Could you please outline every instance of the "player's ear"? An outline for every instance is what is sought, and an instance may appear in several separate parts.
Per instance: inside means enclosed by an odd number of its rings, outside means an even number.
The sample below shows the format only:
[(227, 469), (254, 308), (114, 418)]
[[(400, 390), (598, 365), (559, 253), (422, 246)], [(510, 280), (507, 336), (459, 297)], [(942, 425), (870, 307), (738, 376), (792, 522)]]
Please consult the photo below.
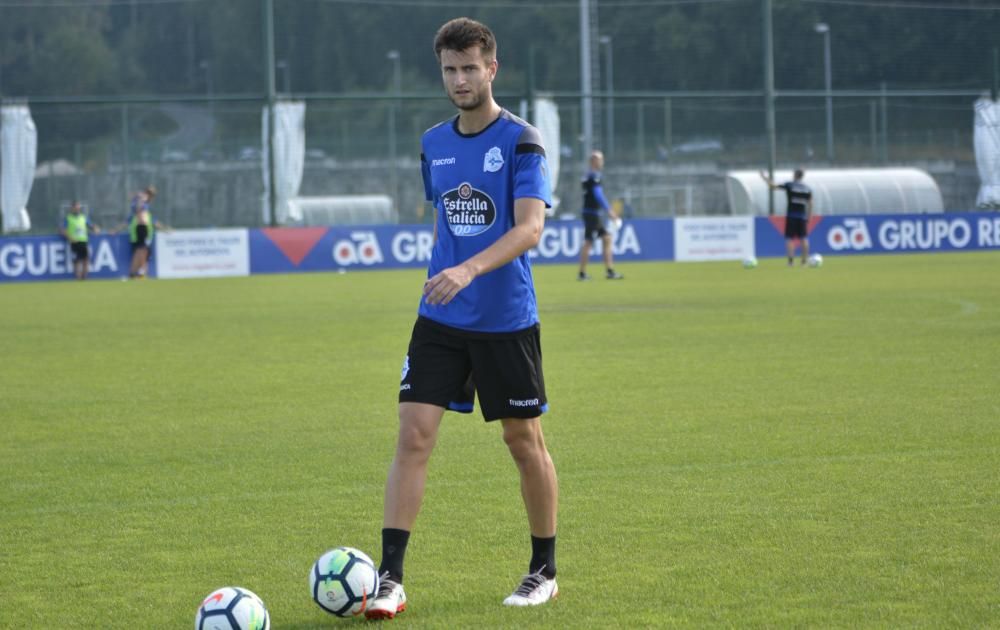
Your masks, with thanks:
[(499, 61), (494, 57), (490, 62), (488, 66), (490, 75), (490, 79), (491, 81), (495, 79), (498, 69), (499, 65)]

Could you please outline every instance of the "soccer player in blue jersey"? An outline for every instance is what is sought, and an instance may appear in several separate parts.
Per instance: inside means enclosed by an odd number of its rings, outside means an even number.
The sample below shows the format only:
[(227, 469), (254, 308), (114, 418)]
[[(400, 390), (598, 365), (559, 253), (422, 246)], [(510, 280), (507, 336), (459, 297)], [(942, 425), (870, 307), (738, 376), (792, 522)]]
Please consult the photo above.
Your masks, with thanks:
[(399, 396), (399, 430), (396, 452), (386, 481), (379, 591), (365, 612), (369, 619), (390, 619), (407, 607), (403, 584), (403, 559), (424, 493), (428, 463), (445, 410), (470, 413), (476, 396), (485, 421), (501, 421), (503, 438), (519, 470), (521, 491), (527, 514), (532, 548), (528, 573), (503, 604), (516, 607), (543, 604), (557, 595), (555, 549), (558, 490), (555, 470), (544, 440), (539, 416), (548, 409), (542, 370), (538, 314), (528, 251), (538, 243), (551, 197), (545, 154), (538, 130), (499, 106), (492, 97), (492, 84), (498, 68), (495, 37), (487, 26), (464, 17), (446, 22), (436, 34), (434, 45), (447, 95), (459, 111), (457, 116), (433, 127), (423, 134), (421, 162), (426, 195), (435, 207), (435, 239), (427, 277), (402, 372)]
[(591, 153), (589, 161), (590, 169), (582, 183), (584, 194), (582, 215), (584, 224), (584, 238), (581, 250), (578, 279), (582, 281), (591, 279), (586, 269), (595, 237), (602, 240), (605, 277), (610, 280), (620, 280), (624, 277), (614, 270), (612, 236), (605, 227), (605, 222), (617, 219), (603, 191), (602, 180), (602, 171), (604, 164), (604, 154), (600, 151), (596, 150)]

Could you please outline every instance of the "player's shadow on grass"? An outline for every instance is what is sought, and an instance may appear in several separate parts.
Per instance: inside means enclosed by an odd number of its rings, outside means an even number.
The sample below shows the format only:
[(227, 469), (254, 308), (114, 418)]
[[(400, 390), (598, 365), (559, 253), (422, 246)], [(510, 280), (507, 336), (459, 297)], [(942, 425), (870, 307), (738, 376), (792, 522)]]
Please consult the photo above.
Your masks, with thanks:
[(275, 625), (272, 618), (272, 627), (279, 628), (286, 630), (330, 630), (336, 623), (349, 623), (353, 627), (373, 628), (378, 626), (385, 627), (386, 622), (379, 620), (368, 620), (364, 618), (356, 619), (342, 619), (331, 615), (329, 619), (315, 622), (303, 622), (288, 624), (281, 624)]

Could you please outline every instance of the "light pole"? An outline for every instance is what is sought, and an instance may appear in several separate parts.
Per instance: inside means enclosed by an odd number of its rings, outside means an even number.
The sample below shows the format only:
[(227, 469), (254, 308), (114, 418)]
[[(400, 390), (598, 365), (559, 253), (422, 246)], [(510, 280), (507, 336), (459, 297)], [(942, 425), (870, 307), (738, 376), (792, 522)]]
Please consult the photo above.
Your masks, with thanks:
[(203, 70), (205, 75), (206, 95), (210, 103), (213, 95), (213, 87), (211, 71), (211, 63), (207, 60), (202, 60), (199, 64), (199, 68)]
[(214, 117), (213, 85), (211, 70), (211, 62), (207, 60), (202, 60), (199, 64), (200, 69), (204, 71), (205, 76), (206, 92), (209, 110), (211, 115)]
[[(776, 129), (773, 49), (773, 27), (772, 12), (773, 6), (771, 0), (761, 0), (762, 16), (762, 37), (763, 41), (762, 52), (762, 62), (764, 73), (764, 103), (767, 144), (768, 176), (773, 182), (776, 157)], [(768, 187), (768, 215), (774, 215), (774, 197), (773, 190)]]
[(290, 97), (291, 92), (290, 85), (290, 70), (288, 62), (285, 60), (279, 60), (275, 63), (275, 67), (282, 70), (283, 74), (283, 91), (286, 97)]
[(826, 124), (827, 146), (827, 155), (828, 161), (832, 162), (834, 158), (833, 121), (832, 92), (831, 44), (830, 39), (831, 32), (828, 24), (820, 22), (815, 25), (815, 31), (823, 36), (824, 40), (824, 66), (826, 101)]
[(581, 128), (583, 144), (583, 161), (588, 160), (593, 147), (593, 113), (592, 90), (592, 74), (590, 4), (590, 0), (580, 0), (580, 32), (581, 92)]
[(397, 158), (396, 119), (396, 110), (401, 91), (401, 62), (399, 50), (394, 49), (387, 52), (386, 58), (393, 62), (393, 92), (394, 98), (389, 107), (389, 117), (390, 171), (390, 178), (393, 201), (398, 211)]
[(607, 135), (605, 148), (608, 154), (614, 153), (614, 121), (613, 72), (613, 66), (612, 37), (608, 35), (603, 35), (599, 37), (599, 42), (605, 49), (606, 97), (606, 119)]

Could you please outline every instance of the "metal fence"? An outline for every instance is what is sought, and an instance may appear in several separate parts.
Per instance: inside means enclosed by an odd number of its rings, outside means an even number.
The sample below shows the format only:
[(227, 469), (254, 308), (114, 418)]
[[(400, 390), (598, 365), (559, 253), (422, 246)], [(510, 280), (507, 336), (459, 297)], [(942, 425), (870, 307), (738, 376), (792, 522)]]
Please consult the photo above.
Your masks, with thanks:
[[(928, 170), (941, 187), (946, 209), (972, 209), (978, 185), (973, 149), (973, 101), (996, 84), (1000, 8), (984, 2), (930, 3), (829, 0), (728, 0), (724, 2), (595, 0), (548, 3), (496, 0), (473, 3), (397, 0), (370, 3), (351, 0), (169, 0), (74, 4), (58, 0), (0, 3), (0, 35), (9, 24), (11, 39), (0, 47), (0, 91), (28, 101), (38, 129), (40, 165), (28, 206), (35, 232), (52, 232), (72, 199), (81, 199), (104, 227), (122, 222), (130, 191), (153, 183), (161, 191), (154, 206), (158, 219), (175, 227), (260, 226), (264, 216), (261, 114), (269, 92), (306, 102), (306, 151), (302, 196), (388, 194), (402, 222), (428, 222), (418, 164), (420, 133), (454, 112), (440, 91), (429, 40), (439, 23), (463, 11), (492, 25), (501, 41), (497, 101), (520, 114), (538, 93), (557, 102), (561, 119), (560, 158), (559, 213), (576, 213), (588, 142), (606, 152), (606, 190), (636, 216), (726, 213), (723, 177), (729, 169), (766, 168), (770, 156), (765, 114), (762, 19), (770, 6), (774, 32), (776, 163), (780, 167), (916, 166)], [(68, 22), (58, 33), (71, 35), (82, 15), (114, 32), (107, 45), (114, 52), (140, 33), (145, 35), (110, 92), (74, 97), (72, 77), (33, 83), (32, 56), (15, 56), (26, 28), (17, 19), (43, 10), (51, 23)], [(592, 116), (585, 116), (577, 21), (588, 4)], [(380, 25), (393, 36), (351, 47), (337, 45), (363, 25)], [(584, 117), (592, 117), (593, 135), (585, 133)], [(37, 85), (36, 91), (16, 92), (16, 85)], [(504, 46), (517, 35), (529, 45)], [(245, 38), (222, 37), (238, 28)], [(857, 41), (872, 44), (859, 53)], [(32, 36), (45, 45), (44, 32)]]
[[(119, 223), (126, 215), (128, 192), (153, 183), (160, 191), (155, 207), (159, 219), (176, 227), (261, 226), (263, 186), (262, 143), (259, 128), (263, 102), (118, 103), (32, 106), (38, 130), (40, 162), (29, 205), (35, 232), (53, 232), (72, 199), (82, 200), (102, 227)], [(759, 96), (609, 96), (599, 93), (595, 98), (596, 144), (607, 154), (607, 193), (625, 203), (627, 211), (639, 216), (726, 213), (723, 178), (727, 169), (764, 168), (767, 140), (760, 128), (764, 113)], [(833, 156), (828, 153), (823, 97), (793, 96), (778, 99), (777, 159), (781, 166), (817, 167), (907, 165), (928, 169), (941, 186), (947, 209), (972, 209), (978, 185), (972, 141), (972, 94), (916, 96), (889, 92), (875, 96), (833, 95)], [(454, 113), (443, 96), (374, 96), (367, 100), (326, 98), (307, 101), (305, 170), (301, 190), (303, 196), (386, 194), (394, 199), (401, 222), (428, 221), (419, 171), (419, 137), (424, 130)], [(585, 164), (580, 127), (580, 95), (560, 95), (561, 145), (546, 150), (560, 152), (562, 166), (556, 195), (563, 201), (559, 213), (576, 213), (580, 199), (579, 182)], [(101, 129), (101, 136), (89, 141), (60, 142), (61, 128), (69, 125)], [(499, 98), (513, 113), (524, 113), (528, 100), (515, 94)]]

